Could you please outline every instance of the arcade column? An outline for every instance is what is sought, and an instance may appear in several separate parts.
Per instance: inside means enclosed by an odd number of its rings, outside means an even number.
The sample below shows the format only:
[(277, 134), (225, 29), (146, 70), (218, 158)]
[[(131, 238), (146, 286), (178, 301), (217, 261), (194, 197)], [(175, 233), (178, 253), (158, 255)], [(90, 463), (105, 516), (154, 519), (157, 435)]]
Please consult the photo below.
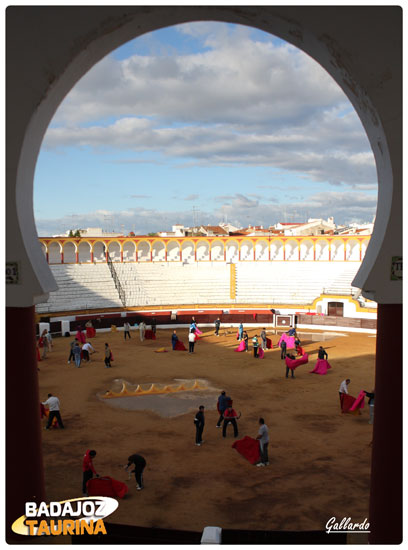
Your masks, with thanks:
[(38, 384), (35, 325), (35, 307), (6, 307), (6, 316), (6, 430), (6, 539), (8, 543), (27, 542), (27, 538), (12, 533), (11, 526), (16, 519), (25, 513), (25, 502), (45, 502), (44, 474), (42, 456), (40, 410), (40, 400)]
[(373, 432), (370, 503), (369, 513), (370, 531), (369, 540), (370, 544), (400, 544), (402, 540), (402, 405), (402, 304), (378, 304), (375, 388), (375, 402)]

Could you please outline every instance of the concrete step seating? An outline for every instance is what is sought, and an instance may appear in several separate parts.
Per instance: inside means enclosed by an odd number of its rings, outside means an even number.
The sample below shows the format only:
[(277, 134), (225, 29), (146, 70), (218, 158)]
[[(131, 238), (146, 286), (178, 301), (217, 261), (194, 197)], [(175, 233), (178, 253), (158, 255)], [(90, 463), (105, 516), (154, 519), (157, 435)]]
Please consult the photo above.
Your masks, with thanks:
[(58, 291), (51, 292), (48, 301), (36, 306), (36, 312), (41, 313), (60, 311), (66, 311), (80, 309), (93, 309), (117, 307), (121, 309), (122, 305), (120, 299), (107, 264), (62, 264), (60, 265), (50, 265), (51, 270), (58, 286)]
[(197, 303), (201, 304), (223, 302), (230, 303), (230, 266), (224, 263), (216, 264), (206, 263), (184, 264), (158, 263), (122, 264), (115, 264), (118, 275), (126, 294), (126, 306), (165, 304), (184, 304)]
[(360, 263), (320, 262), (285, 262), (259, 263), (239, 262), (237, 266), (237, 288), (236, 297), (238, 302), (247, 303), (305, 304), (310, 304), (324, 292), (332, 294), (351, 294), (351, 283), (360, 266)]

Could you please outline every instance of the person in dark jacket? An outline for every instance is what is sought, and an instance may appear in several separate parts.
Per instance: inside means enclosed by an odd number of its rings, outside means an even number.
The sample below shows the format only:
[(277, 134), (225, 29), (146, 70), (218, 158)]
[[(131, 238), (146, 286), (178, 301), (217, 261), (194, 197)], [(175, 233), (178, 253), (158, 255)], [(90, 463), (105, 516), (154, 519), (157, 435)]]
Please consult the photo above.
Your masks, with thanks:
[(220, 416), (217, 422), (216, 427), (219, 428), (221, 427), (221, 421), (222, 423), (224, 413), (228, 406), (228, 402), (230, 401), (230, 397), (228, 397), (227, 398), (225, 390), (224, 392), (223, 390), (218, 398), (217, 407), (218, 413), (219, 411)]
[(280, 343), (281, 351), (281, 359), (285, 359), (286, 355), (287, 347), (286, 341), (282, 339)]
[(200, 408), (196, 414), (194, 419), (194, 423), (196, 428), (196, 446), (201, 446), (203, 442), (202, 438), (202, 434), (204, 429), (205, 420), (204, 415), (204, 406), (202, 405), (198, 407)]
[(133, 464), (135, 469), (128, 473), (130, 478), (130, 474), (133, 473), (135, 474), (136, 484), (136, 489), (141, 491), (144, 487), (143, 482), (143, 472), (146, 465), (146, 461), (144, 457), (138, 454), (133, 454), (128, 457), (128, 464), (124, 467), (127, 472), (129, 467)]
[(364, 390), (364, 392), (369, 399), (368, 403), (369, 405), (369, 415), (370, 413), (369, 420), (369, 424), (373, 424), (374, 418), (374, 407), (375, 395), (375, 391), (373, 388), (372, 392), (368, 392)]
[(243, 337), (245, 345), (245, 351), (248, 352), (248, 349), (249, 337), (246, 331), (243, 332)]
[(320, 345), (318, 352), (318, 359), (328, 359), (328, 355), (324, 348), (321, 346)]
[(172, 336), (172, 349), (175, 350), (176, 345), (178, 341), (178, 336), (177, 338), (176, 330), (174, 330)]
[(215, 321), (215, 335), (218, 336), (219, 336), (219, 335), (220, 323), (221, 325), (220, 321), (219, 316)]
[(260, 333), (260, 335), (262, 342), (262, 349), (265, 350), (267, 349), (267, 340), (266, 331), (264, 327)]

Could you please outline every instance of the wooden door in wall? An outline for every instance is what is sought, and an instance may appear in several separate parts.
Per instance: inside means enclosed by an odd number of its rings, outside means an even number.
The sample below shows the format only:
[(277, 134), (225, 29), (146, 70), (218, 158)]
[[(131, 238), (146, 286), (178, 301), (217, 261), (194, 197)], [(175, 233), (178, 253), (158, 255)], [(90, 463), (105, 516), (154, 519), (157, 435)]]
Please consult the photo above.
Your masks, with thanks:
[(329, 302), (328, 305), (328, 316), (334, 316), (343, 317), (344, 315), (344, 306), (343, 302)]

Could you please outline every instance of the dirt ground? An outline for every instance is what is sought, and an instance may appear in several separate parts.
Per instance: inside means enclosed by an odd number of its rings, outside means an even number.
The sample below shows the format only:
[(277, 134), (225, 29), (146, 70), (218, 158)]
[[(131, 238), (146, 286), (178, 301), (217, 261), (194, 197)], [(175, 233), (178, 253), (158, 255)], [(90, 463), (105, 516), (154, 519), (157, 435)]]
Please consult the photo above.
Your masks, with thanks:
[[(91, 361), (77, 369), (73, 363), (67, 364), (70, 338), (54, 339), (53, 351), (39, 365), (40, 397), (45, 400), (49, 391), (60, 398), (62, 416), (66, 429), (43, 430), (43, 444), (47, 500), (58, 501), (81, 496), (82, 458), (86, 449), (96, 449), (94, 464), (99, 475), (108, 475), (127, 483), (130, 490), (108, 521), (141, 526), (199, 531), (208, 525), (244, 529), (277, 530), (323, 530), (330, 517), (351, 517), (353, 522), (362, 522), (368, 515), (372, 427), (368, 423), (367, 401), (360, 417), (340, 413), (338, 389), (342, 379), (350, 378), (349, 393), (355, 396), (363, 389), (370, 391), (374, 386), (375, 336), (364, 334), (350, 334), (319, 343), (302, 337), (302, 344), (310, 355), (310, 363), (295, 370), (296, 379), (285, 378), (285, 365), (276, 346), (279, 336), (267, 331), (275, 346), (261, 359), (254, 359), (251, 353), (233, 353), (237, 345), (235, 328), (227, 335), (222, 327), (218, 339), (210, 328), (203, 328), (204, 335), (196, 345), (195, 354), (170, 350), (171, 330), (157, 330), (157, 341), (148, 340), (141, 343), (137, 332), (132, 331), (132, 340), (123, 341), (123, 332), (98, 334), (91, 342), (97, 350)], [(206, 406), (203, 447), (195, 446), (194, 412), (165, 418), (150, 410), (126, 410), (108, 405), (97, 397), (98, 393), (112, 388), (114, 379), (124, 379), (133, 384), (161, 383), (172, 384), (177, 379), (206, 379), (215, 389), (224, 390), (233, 398), (235, 410), (243, 412), (239, 424), (239, 437), (258, 435), (258, 417), (263, 416), (269, 429), (269, 467), (254, 467), (231, 447), (234, 440), (231, 425), (226, 439), (222, 438), (222, 430), (215, 427), (218, 417), (215, 398), (212, 410)], [(146, 458), (147, 466), (144, 473), (145, 489), (137, 492), (134, 477), (129, 481), (122, 467), (132, 453), (140, 453)], [(325, 345), (332, 368), (325, 377), (309, 373), (315, 363), (319, 345)], [(103, 357), (104, 342), (109, 342), (115, 358), (111, 369), (104, 368)], [(187, 345), (187, 329), (178, 329), (179, 338)], [(165, 347), (170, 353), (153, 353), (159, 347)], [(251, 337), (261, 329), (248, 329)]]

